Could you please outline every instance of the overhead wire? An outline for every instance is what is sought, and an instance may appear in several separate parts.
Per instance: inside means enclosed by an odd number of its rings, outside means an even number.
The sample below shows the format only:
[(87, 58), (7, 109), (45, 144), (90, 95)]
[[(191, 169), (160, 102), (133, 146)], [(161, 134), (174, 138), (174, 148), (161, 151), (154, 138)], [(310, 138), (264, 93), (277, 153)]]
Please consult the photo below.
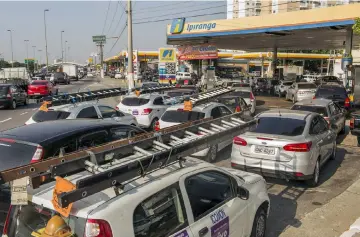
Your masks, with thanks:
[(109, 11), (111, 2), (111, 0), (109, 0), (108, 8), (107, 9), (106, 16), (103, 28), (102, 33), (103, 35), (104, 33), (104, 32), (107, 21)]
[(126, 21), (124, 26), (121, 32), (117, 38), (113, 45), (109, 51), (108, 54), (111, 53), (111, 52), (117, 43), (124, 32), (125, 28), (126, 30), (127, 24), (129, 22)]
[(112, 34), (113, 36), (115, 34), (119, 26), (121, 20), (123, 16), (126, 11), (125, 7), (127, 6), (124, 7), (121, 1), (119, 1), (121, 6), (122, 7), (124, 11), (122, 11), (121, 15), (118, 21), (114, 30)]
[(116, 5), (116, 7), (113, 15), (112, 20), (110, 24), (110, 26), (108, 30), (106, 35), (108, 35), (108, 34), (110, 31), (112, 27), (113, 23), (115, 19), (116, 14), (118, 9), (118, 7), (120, 3), (120, 1), (118, 1)]
[(196, 0), (188, 0), (190, 1), (185, 1), (177, 3), (166, 4), (164, 5), (159, 5), (151, 7), (141, 8), (135, 11), (135, 12), (139, 12), (148, 11), (149, 9), (160, 8), (162, 8), (159, 10), (163, 10), (164, 7), (177, 5), (182, 4), (187, 4), (189, 2), (193, 2)]

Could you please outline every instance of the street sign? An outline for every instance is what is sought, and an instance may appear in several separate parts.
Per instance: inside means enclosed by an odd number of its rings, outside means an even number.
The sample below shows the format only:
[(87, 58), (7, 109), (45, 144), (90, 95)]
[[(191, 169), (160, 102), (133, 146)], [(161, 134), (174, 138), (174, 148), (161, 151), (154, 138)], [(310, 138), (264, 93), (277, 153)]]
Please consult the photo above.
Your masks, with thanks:
[(98, 43), (106, 43), (106, 36), (104, 35), (98, 35), (96, 36), (92, 36), (93, 42)]
[(32, 63), (34, 63), (35, 59), (31, 58), (23, 60), (25, 61), (25, 64)]

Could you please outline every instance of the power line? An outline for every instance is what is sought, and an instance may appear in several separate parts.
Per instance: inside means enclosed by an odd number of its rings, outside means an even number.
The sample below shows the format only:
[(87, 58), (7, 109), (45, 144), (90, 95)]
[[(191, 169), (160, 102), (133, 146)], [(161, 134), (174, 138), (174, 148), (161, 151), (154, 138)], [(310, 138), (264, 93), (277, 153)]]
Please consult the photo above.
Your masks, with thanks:
[(127, 25), (127, 21), (126, 21), (124, 26), (116, 41), (115, 42), (108, 53), (108, 54), (111, 53), (111, 52), (117, 43), (124, 32), (125, 28), (126, 30)]
[(110, 24), (110, 26), (107, 34), (107, 36), (110, 31), (112, 27), (118, 8), (119, 3), (120, 5), (119, 0), (116, 5), (115, 11), (113, 15), (112, 20)]
[(115, 34), (119, 26), (121, 20), (123, 16), (126, 11), (124, 7), (121, 2), (120, 0), (120, 5), (123, 7), (124, 11), (122, 11), (122, 13), (118, 21), (114, 30), (112, 34), (113, 36)]
[(106, 16), (103, 28), (102, 33), (103, 35), (104, 33), (104, 32), (107, 21), (109, 11), (111, 2), (111, 0), (109, 0), (108, 8), (107, 9)]
[(158, 8), (162, 8), (159, 10), (163, 10), (164, 7), (177, 5), (181, 4), (185, 4), (189, 2), (193, 2), (195, 0), (188, 0), (190, 1), (186, 1), (178, 3), (174, 3), (162, 5), (155, 6), (151, 7), (141, 8), (137, 10), (136, 11), (136, 12), (140, 12), (147, 11), (150, 9)]
[[(196, 9), (188, 11), (180, 12), (173, 13), (160, 15), (163, 16), (173, 16), (175, 14), (181, 14), (185, 13), (194, 12), (206, 10), (216, 8), (224, 7), (227, 6), (222, 4), (221, 6), (216, 6), (200, 9)], [(141, 20), (155, 18), (153, 17), (144, 17), (146, 18), (142, 18), (134, 19), (135, 20)]]

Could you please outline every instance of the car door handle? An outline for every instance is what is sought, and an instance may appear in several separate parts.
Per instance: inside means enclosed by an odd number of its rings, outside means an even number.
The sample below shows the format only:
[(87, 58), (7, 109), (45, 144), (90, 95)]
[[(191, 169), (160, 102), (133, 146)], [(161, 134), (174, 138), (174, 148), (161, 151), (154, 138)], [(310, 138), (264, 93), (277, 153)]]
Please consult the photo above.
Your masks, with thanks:
[(205, 227), (199, 231), (199, 237), (205, 236), (208, 232), (209, 231), (208, 227)]

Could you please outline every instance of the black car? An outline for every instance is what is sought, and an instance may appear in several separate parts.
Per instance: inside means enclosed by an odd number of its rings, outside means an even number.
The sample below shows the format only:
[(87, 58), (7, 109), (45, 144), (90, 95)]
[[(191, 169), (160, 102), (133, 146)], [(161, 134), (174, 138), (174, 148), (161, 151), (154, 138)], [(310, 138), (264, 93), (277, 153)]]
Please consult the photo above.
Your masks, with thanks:
[(0, 108), (7, 108), (16, 109), (17, 105), (21, 104), (26, 105), (27, 103), (27, 94), (25, 90), (20, 86), (15, 85), (11, 84), (0, 84)]
[(319, 86), (316, 91), (314, 98), (318, 99), (322, 98), (325, 99), (329, 99), (338, 104), (341, 108), (350, 109), (350, 100), (347, 93), (346, 89), (343, 86), (339, 85), (329, 85), (325, 84)]
[(334, 84), (342, 85), (342, 83), (339, 79), (338, 77), (334, 76), (325, 76), (318, 78), (315, 82), (316, 85), (320, 85), (329, 83)]
[(59, 83), (70, 84), (70, 79), (66, 73), (62, 72), (55, 72), (54, 75), (54, 83), (57, 84)]
[(18, 127), (0, 133), (0, 167), (0, 171), (31, 163), (83, 149), (96, 146), (113, 141), (128, 138), (145, 132), (143, 129), (129, 125), (125, 125), (115, 121), (79, 119), (78, 119), (76, 120), (61, 120), (45, 122)]

